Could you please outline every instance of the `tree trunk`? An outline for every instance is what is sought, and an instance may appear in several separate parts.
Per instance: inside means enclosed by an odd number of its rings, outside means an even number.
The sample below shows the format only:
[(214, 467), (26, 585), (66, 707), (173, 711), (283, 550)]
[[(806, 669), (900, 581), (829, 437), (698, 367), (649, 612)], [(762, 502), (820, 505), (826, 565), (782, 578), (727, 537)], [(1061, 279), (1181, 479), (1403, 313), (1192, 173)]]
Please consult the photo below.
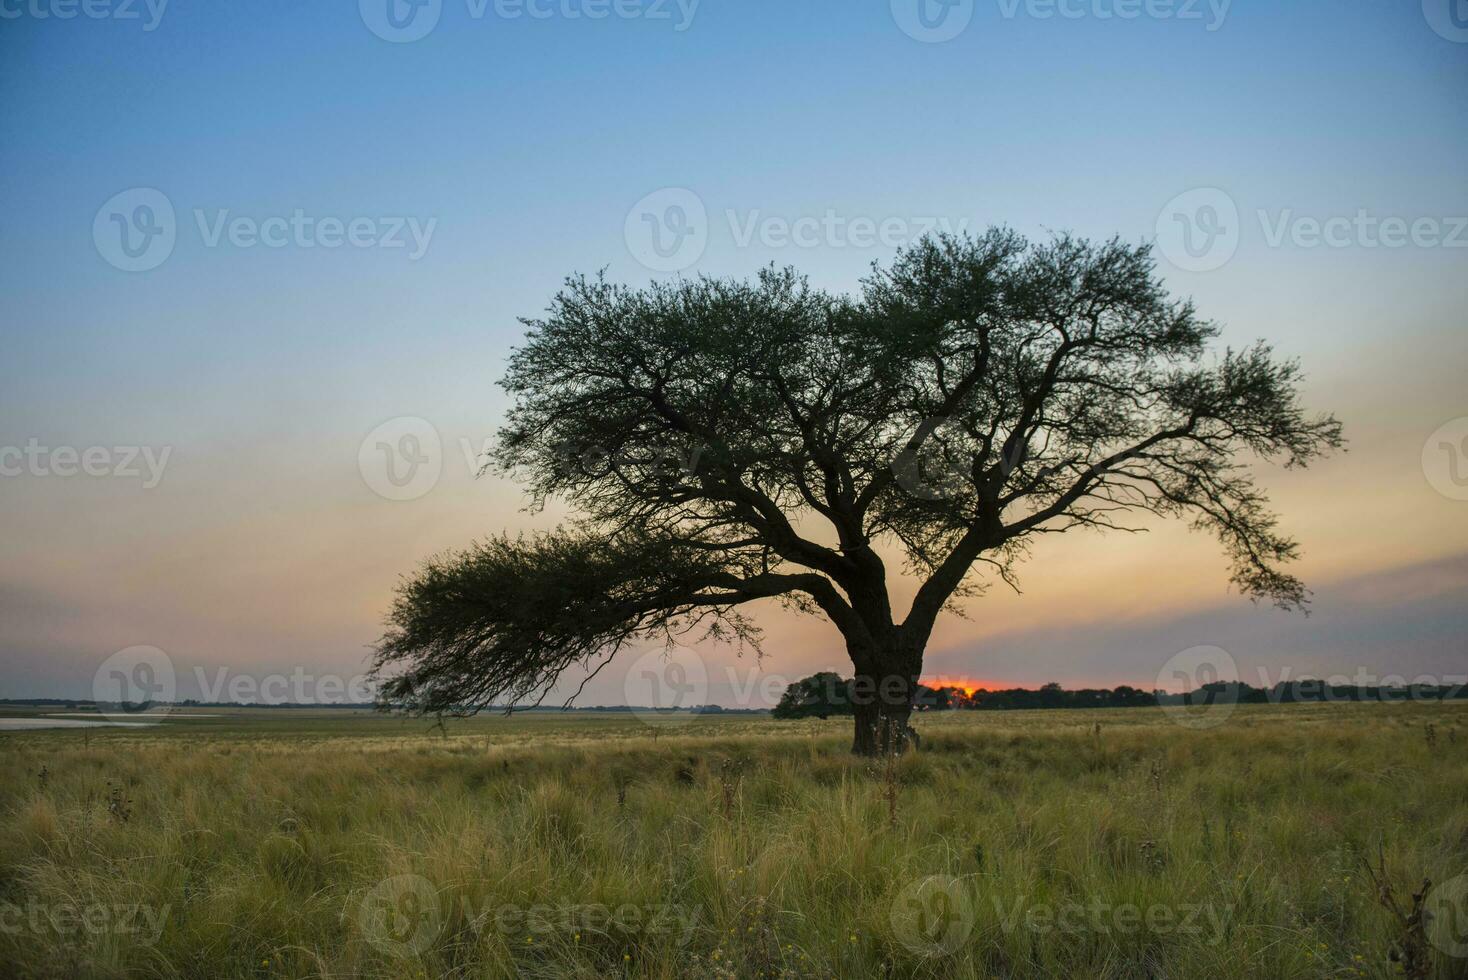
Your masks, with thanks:
[(917, 735), (909, 725), (918, 676), (896, 667), (884, 670), (867, 672), (858, 669), (852, 683), (851, 695), (853, 704), (855, 727), (852, 749), (853, 754), (870, 757), (901, 753), (917, 745)]

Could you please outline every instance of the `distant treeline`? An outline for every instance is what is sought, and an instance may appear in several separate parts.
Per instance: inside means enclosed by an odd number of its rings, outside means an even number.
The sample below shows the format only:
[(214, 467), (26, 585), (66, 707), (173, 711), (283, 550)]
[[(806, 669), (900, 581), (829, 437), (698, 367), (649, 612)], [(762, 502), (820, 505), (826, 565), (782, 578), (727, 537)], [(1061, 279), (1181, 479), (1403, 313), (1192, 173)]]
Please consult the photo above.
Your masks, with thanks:
[[(1462, 684), (1378, 686), (1328, 685), (1323, 681), (1310, 679), (1278, 683), (1266, 689), (1240, 682), (1214, 682), (1182, 695), (1122, 685), (1112, 689), (1066, 689), (1053, 682), (1036, 689), (966, 690), (956, 687), (919, 685), (914, 705), (918, 711), (977, 710), (1082, 709), (1247, 703), (1395, 702), (1468, 699), (1468, 687)], [(851, 681), (831, 672), (821, 672), (789, 685), (774, 710), (759, 708), (727, 708), (712, 704), (683, 709), (660, 709), (623, 705), (514, 707), (514, 712), (563, 712), (618, 713), (686, 710), (695, 714), (772, 715), (781, 719), (851, 715), (858, 696)], [(222, 702), (191, 700), (128, 705), (123, 710), (143, 711), (151, 707), (189, 708), (374, 709), (381, 706), (373, 703)], [(86, 710), (99, 708), (94, 700), (55, 698), (4, 698), (0, 705)], [(501, 705), (483, 711), (505, 711)]]
[[(1280, 683), (1268, 688), (1258, 688), (1242, 682), (1215, 682), (1184, 694), (1142, 690), (1125, 684), (1114, 688), (1068, 690), (1053, 682), (1036, 689), (974, 690), (920, 685), (914, 703), (918, 711), (975, 710), (1082, 709), (1235, 703), (1393, 702), (1423, 700), (1468, 699), (1468, 689), (1461, 685), (1342, 686), (1309, 679)], [(772, 714), (781, 719), (851, 715), (858, 700), (852, 681), (830, 672), (821, 672), (790, 685)]]

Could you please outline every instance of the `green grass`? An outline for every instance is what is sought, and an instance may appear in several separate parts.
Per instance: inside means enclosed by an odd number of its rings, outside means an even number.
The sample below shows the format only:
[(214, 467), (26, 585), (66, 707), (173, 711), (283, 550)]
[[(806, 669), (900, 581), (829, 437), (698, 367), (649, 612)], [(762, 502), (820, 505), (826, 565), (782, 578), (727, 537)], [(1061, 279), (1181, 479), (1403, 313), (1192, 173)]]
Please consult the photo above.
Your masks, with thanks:
[[(145, 729), (0, 733), (0, 974), (9, 976), (284, 977), (1381, 977), (1400, 975), (1388, 957), (1404, 930), (1382, 906), (1362, 859), (1381, 854), (1401, 902), (1421, 884), (1468, 873), (1468, 704), (1243, 707), (1221, 727), (1197, 732), (1172, 723), (1157, 709), (1074, 712), (955, 713), (918, 719), (924, 747), (887, 770), (848, 757), (849, 723), (706, 717), (651, 734), (636, 719), (618, 715), (524, 715), (451, 721), (445, 728), (351, 712), (232, 712)], [(1468, 961), (1434, 953), (1433, 976), (1468, 977)]]

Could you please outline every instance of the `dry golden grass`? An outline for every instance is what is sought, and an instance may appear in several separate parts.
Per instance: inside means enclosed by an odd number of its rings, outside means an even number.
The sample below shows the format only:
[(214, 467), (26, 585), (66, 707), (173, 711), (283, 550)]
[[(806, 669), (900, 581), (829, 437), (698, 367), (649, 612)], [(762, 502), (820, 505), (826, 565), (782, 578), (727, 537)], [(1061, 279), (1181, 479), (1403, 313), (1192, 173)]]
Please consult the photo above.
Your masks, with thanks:
[[(1427, 877), (1440, 884), (1468, 872), (1468, 704), (1245, 707), (1209, 731), (1178, 727), (1155, 709), (1078, 712), (954, 713), (920, 718), (924, 747), (885, 771), (849, 757), (846, 721), (781, 723), (764, 718), (704, 718), (656, 732), (622, 716), (522, 716), (450, 722), (442, 733), (417, 722), (344, 715), (235, 713), (138, 730), (44, 731), (0, 735), (5, 774), (0, 783), (0, 974), (23, 976), (264, 977), (779, 977), (1385, 977), (1400, 974), (1390, 955), (1411, 938), (1381, 903), (1363, 861), (1382, 859), (1401, 902)], [(1428, 948), (1435, 977), (1468, 977), (1468, 961)]]

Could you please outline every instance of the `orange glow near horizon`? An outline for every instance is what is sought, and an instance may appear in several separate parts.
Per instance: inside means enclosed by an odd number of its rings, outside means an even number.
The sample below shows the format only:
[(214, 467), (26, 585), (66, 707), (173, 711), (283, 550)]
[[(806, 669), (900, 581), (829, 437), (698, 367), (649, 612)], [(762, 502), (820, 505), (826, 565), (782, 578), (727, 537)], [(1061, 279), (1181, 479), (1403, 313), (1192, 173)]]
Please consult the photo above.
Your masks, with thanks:
[(933, 689), (943, 688), (956, 688), (971, 696), (979, 689), (993, 689), (988, 685), (965, 678), (936, 677), (924, 679), (919, 682)]

